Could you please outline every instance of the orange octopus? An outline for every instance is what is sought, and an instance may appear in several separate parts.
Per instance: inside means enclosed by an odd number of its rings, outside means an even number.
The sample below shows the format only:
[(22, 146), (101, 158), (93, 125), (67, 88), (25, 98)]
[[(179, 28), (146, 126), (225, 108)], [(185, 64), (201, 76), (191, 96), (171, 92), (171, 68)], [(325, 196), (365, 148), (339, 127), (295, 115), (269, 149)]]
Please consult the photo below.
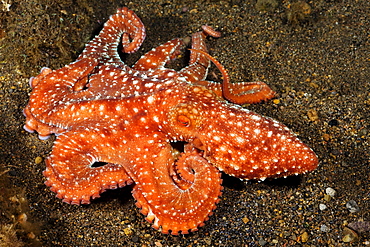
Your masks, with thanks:
[[(65, 202), (75, 204), (87, 204), (106, 190), (131, 185), (136, 204), (155, 229), (160, 229), (163, 233), (184, 234), (197, 230), (208, 218), (216, 207), (222, 188), (221, 171), (238, 178), (263, 180), (268, 177), (278, 177), (304, 173), (317, 168), (318, 160), (314, 152), (297, 138), (286, 126), (270, 118), (261, 116), (236, 104), (253, 103), (272, 98), (275, 93), (263, 82), (231, 83), (225, 69), (206, 52), (205, 36), (221, 36), (218, 32), (207, 26), (192, 36), (192, 46), (189, 65), (179, 71), (165, 68), (166, 63), (178, 55), (183, 44), (182, 39), (174, 39), (148, 52), (131, 67), (122, 62), (117, 52), (120, 41), (124, 53), (137, 52), (145, 37), (144, 25), (134, 12), (126, 8), (120, 8), (105, 24), (100, 34), (90, 41), (75, 62), (56, 70), (43, 68), (38, 76), (30, 79), (32, 90), (29, 102), (24, 111), (26, 118), (25, 129), (30, 132), (38, 131), (40, 139), (45, 139), (51, 134), (57, 135), (52, 152), (46, 160), (46, 184)], [(211, 59), (223, 73), (224, 80), (222, 84), (205, 80)], [(176, 152), (172, 143), (185, 142), (184, 149)]]

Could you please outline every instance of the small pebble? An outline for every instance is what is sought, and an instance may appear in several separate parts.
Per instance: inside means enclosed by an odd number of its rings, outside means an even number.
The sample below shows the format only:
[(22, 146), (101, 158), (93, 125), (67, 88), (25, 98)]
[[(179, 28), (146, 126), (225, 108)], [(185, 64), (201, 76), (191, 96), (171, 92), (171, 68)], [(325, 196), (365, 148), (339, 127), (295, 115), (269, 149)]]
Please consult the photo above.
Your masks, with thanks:
[(313, 109), (309, 109), (311, 110), (308, 110), (307, 114), (308, 118), (312, 121), (317, 121), (319, 118), (317, 111)]
[(348, 227), (354, 230), (359, 233), (368, 232), (370, 232), (370, 221), (354, 221), (356, 222), (352, 222), (348, 224)]
[(332, 197), (335, 197), (336, 193), (336, 192), (333, 188), (329, 187), (328, 188), (327, 187), (325, 191), (326, 193), (326, 194)]
[(242, 220), (244, 223), (248, 223), (250, 221), (247, 217), (243, 217), (245, 218), (242, 218)]
[(328, 124), (330, 126), (338, 126), (339, 125), (339, 121), (335, 119), (333, 119), (329, 121)]
[(134, 235), (131, 239), (132, 242), (137, 243), (139, 241), (139, 237), (135, 235), (135, 237)]
[(323, 138), (325, 141), (329, 141), (331, 138), (331, 136), (329, 134), (325, 133), (324, 135), (323, 133)]
[(128, 236), (133, 234), (133, 232), (131, 228), (129, 227), (125, 228), (123, 230), (126, 235), (128, 235)]
[(154, 241), (155, 246), (162, 247), (163, 246), (161, 242), (160, 241), (156, 241), (155, 243)]
[(267, 244), (267, 241), (266, 241), (262, 239), (258, 240), (259, 245), (264, 246)]
[(211, 246), (212, 244), (212, 238), (208, 237), (206, 237), (202, 240), (204, 240), (207, 245), (207, 246)]
[(35, 164), (40, 164), (43, 160), (43, 158), (39, 156), (35, 158)]
[(319, 209), (322, 211), (326, 209), (328, 207), (324, 204), (319, 204)]
[(353, 200), (351, 200), (347, 202), (346, 205), (347, 209), (352, 213), (355, 213), (359, 211), (360, 209), (356, 202)]
[(332, 197), (331, 196), (326, 194), (325, 196), (324, 194), (324, 199), (326, 202), (330, 202), (330, 201)]
[(301, 239), (302, 243), (304, 243), (308, 241), (309, 237), (308, 233), (307, 232), (303, 232), (305, 233), (301, 234)]
[(36, 236), (33, 232), (29, 232), (27, 235), (28, 238), (31, 239), (35, 239), (36, 237)]
[(320, 231), (323, 232), (328, 232), (330, 230), (329, 227), (324, 224), (322, 226), (321, 224)]
[(27, 216), (25, 213), (22, 213), (22, 214), (18, 216), (18, 222), (21, 224), (25, 224), (23, 223), (27, 222), (28, 217)]
[(357, 233), (353, 230), (347, 227), (346, 226), (343, 230), (343, 236), (342, 241), (346, 243), (350, 242), (354, 242), (358, 241), (359, 238)]

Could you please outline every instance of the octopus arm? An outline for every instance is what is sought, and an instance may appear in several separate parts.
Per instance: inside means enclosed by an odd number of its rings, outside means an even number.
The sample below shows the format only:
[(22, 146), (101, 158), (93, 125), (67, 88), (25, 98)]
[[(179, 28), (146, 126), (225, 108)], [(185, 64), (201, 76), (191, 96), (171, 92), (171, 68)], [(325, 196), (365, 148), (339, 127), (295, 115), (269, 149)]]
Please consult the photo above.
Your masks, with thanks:
[(257, 103), (263, 101), (269, 100), (275, 96), (275, 92), (265, 83), (260, 81), (250, 82), (232, 83), (228, 74), (227, 70), (214, 58), (203, 50), (200, 50), (193, 47), (191, 50), (194, 53), (198, 53), (202, 55), (207, 58), (215, 64), (222, 74), (223, 78), (222, 86), (217, 86), (211, 82), (207, 83), (203, 81), (194, 84), (202, 85), (207, 87), (211, 90), (213, 90), (216, 95), (222, 96), (229, 101), (240, 105), (249, 103), (250, 104)]
[(225, 98), (234, 103), (239, 104), (244, 104), (248, 103), (250, 104), (257, 103), (271, 99), (275, 96), (275, 92), (265, 83), (260, 81), (253, 82), (249, 82), (233, 83), (229, 82), (223, 83), (223, 94)]
[[(201, 81), (205, 79), (210, 65), (210, 61), (203, 53), (195, 52), (194, 53), (191, 49), (190, 54), (190, 58), (189, 65), (185, 67), (179, 71), (179, 76), (184, 78), (190, 83), (196, 83), (197, 81)], [(192, 34), (192, 49), (202, 50), (206, 54), (207, 50), (205, 42), (206, 35), (203, 31)]]
[(180, 53), (180, 49), (183, 44), (182, 40), (178, 38), (176, 38), (163, 44), (156, 48), (154, 48), (143, 56), (134, 64), (132, 68), (137, 70), (144, 71), (162, 69), (165, 65), (168, 62), (172, 59), (176, 58)]
[[(51, 154), (46, 160), (46, 169), (43, 174), (47, 178), (46, 185), (51, 187), (51, 190), (57, 193), (57, 197), (68, 203), (75, 204), (86, 204), (90, 203), (90, 198), (94, 199), (107, 189), (113, 189), (127, 185), (133, 182), (124, 168), (122, 160), (120, 164), (115, 161), (120, 157), (115, 150), (114, 146), (108, 135), (103, 137), (102, 132), (90, 130), (78, 130), (72, 131), (59, 135), (56, 141)], [(101, 161), (104, 165), (93, 167)], [(99, 139), (99, 144), (96, 143)]]
[(94, 57), (101, 64), (112, 64), (117, 65), (125, 69), (129, 70), (130, 68), (122, 63), (118, 53), (118, 48), (119, 40), (121, 39), (123, 50), (126, 53), (133, 53), (139, 49), (146, 36), (145, 27), (137, 15), (131, 10), (125, 7), (118, 9), (116, 14), (110, 16), (109, 20), (105, 23), (103, 28), (99, 35), (89, 42), (82, 53), (78, 58), (78, 60), (87, 57)]
[(29, 103), (26, 107), (23, 112), (26, 117), (26, 123), (24, 127), (29, 132), (37, 131), (43, 140), (53, 133), (60, 133), (64, 131), (63, 129), (49, 124), (50, 115), (56, 106), (61, 104), (61, 102), (66, 103), (65, 101), (73, 92), (73, 86), (84, 80), (97, 64), (92, 58), (86, 58), (85, 59), (77, 61), (60, 69), (53, 71), (49, 69), (42, 69), (40, 75), (31, 79), (30, 84), (34, 86)]
[[(199, 227), (204, 225), (204, 221), (212, 214), (212, 210), (215, 209), (222, 189), (221, 183), (220, 172), (202, 157), (196, 153), (183, 154), (175, 164), (171, 153), (170, 146), (166, 145), (158, 152), (158, 156), (153, 160), (136, 163), (133, 177), (136, 183), (133, 189), (133, 195), (137, 201), (136, 205), (141, 208), (141, 212), (145, 215), (147, 220), (153, 223), (154, 229), (161, 229), (162, 233), (170, 233), (176, 235), (180, 233), (186, 234), (190, 231), (195, 231)], [(142, 168), (146, 166), (147, 162), (152, 162), (152, 169)]]

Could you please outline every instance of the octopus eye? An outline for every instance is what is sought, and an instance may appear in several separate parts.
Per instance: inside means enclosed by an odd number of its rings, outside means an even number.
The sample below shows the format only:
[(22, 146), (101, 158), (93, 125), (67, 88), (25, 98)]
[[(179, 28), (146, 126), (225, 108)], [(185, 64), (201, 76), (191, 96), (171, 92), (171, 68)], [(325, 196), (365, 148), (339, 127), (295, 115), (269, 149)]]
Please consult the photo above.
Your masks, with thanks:
[(178, 123), (185, 127), (189, 127), (191, 122), (191, 121), (187, 116), (181, 115), (177, 118)]

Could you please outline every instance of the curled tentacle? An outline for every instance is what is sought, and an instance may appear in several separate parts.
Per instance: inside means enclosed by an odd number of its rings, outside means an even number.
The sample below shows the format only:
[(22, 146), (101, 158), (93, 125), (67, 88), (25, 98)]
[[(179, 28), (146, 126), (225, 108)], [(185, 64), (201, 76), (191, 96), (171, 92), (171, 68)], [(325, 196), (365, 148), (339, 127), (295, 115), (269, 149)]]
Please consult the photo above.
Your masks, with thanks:
[[(189, 188), (194, 182), (195, 176), (195, 172), (189, 164), (192, 160), (195, 157), (199, 156), (199, 154), (194, 152), (190, 153), (182, 153), (178, 160), (175, 163), (172, 172), (171, 170), (171, 175), (173, 179), (177, 186), (178, 186), (183, 190), (185, 190)], [(193, 158), (188, 158), (191, 157)]]
[[(177, 162), (177, 167), (174, 168), (172, 162), (167, 161), (173, 159), (168, 156), (168, 152), (164, 150), (166, 152), (160, 152), (158, 161), (162, 161), (166, 160), (167, 165), (156, 166), (156, 169), (152, 169), (150, 174), (141, 174), (137, 185), (134, 186), (133, 195), (137, 201), (137, 206), (141, 208), (141, 212), (145, 215), (147, 220), (153, 223), (154, 229), (161, 229), (162, 233), (170, 233), (176, 235), (180, 233), (186, 234), (190, 231), (196, 231), (198, 227), (203, 226), (205, 221), (215, 208), (222, 190), (220, 174), (218, 170), (209, 163), (197, 153), (183, 154)], [(155, 187), (143, 186), (149, 184)]]
[(123, 64), (119, 56), (118, 51), (119, 40), (122, 38), (122, 45), (124, 53), (133, 53), (139, 49), (146, 36), (144, 25), (136, 14), (131, 10), (125, 7), (122, 8), (118, 9), (117, 13), (111, 16), (104, 26), (101, 32), (92, 40), (87, 44), (83, 52), (78, 58), (78, 60), (87, 57), (93, 57), (98, 60), (100, 64), (114, 64), (126, 69), (130, 68)]
[[(46, 169), (43, 173), (47, 180), (45, 183), (53, 192), (57, 193), (57, 197), (68, 203), (75, 204), (86, 204), (90, 203), (90, 199), (98, 198), (101, 193), (108, 189), (113, 189), (134, 183), (128, 175), (124, 166), (115, 162), (118, 155), (113, 146), (109, 144), (110, 142), (108, 133), (105, 135), (100, 134), (99, 131), (95, 131), (84, 128), (84, 130), (71, 131), (60, 135), (54, 145), (52, 153), (46, 160)], [(105, 145), (94, 145), (93, 143), (98, 139)], [(105, 162), (103, 166), (93, 167), (97, 162)]]

